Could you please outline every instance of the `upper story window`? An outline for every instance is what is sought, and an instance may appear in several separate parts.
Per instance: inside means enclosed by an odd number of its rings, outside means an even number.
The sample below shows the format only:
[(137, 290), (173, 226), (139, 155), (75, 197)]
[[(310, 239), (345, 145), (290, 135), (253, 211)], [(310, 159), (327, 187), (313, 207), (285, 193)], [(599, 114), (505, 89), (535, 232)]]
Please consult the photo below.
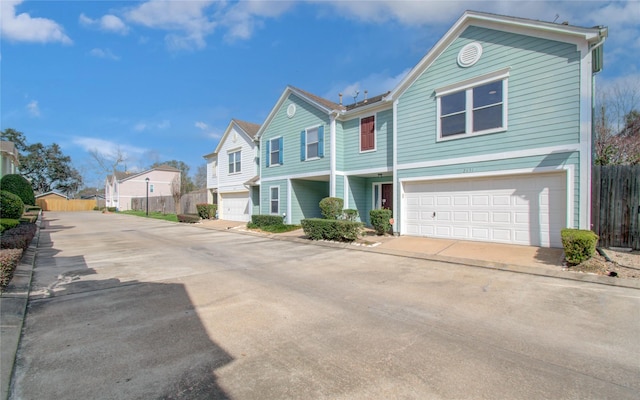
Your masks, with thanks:
[(301, 160), (304, 161), (306, 160), (320, 158), (324, 156), (324, 127), (322, 126), (309, 128), (301, 132)]
[(241, 171), (241, 152), (240, 150), (228, 153), (229, 159), (229, 174), (240, 173)]
[(496, 73), (437, 90), (436, 89), (438, 121), (438, 140), (462, 137), (503, 131), (507, 129), (507, 86), (508, 70), (503, 70)]
[(217, 175), (217, 160), (213, 160), (211, 164), (211, 175), (212, 177), (216, 177)]
[(150, 194), (151, 193), (155, 192), (154, 191), (154, 184), (150, 184), (149, 187)]
[(371, 116), (360, 119), (360, 151), (363, 152), (368, 151), (375, 150), (376, 146), (376, 141), (375, 134), (376, 130), (375, 125), (375, 116)]
[(274, 166), (283, 164), (283, 137), (271, 139), (266, 142), (266, 154), (267, 158), (266, 167)]

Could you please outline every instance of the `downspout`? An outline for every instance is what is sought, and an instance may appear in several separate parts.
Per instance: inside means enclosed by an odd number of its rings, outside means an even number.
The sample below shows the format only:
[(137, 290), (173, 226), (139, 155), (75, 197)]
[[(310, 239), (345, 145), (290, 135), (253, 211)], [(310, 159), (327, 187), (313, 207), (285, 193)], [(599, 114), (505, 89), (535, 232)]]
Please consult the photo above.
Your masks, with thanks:
[(330, 114), (330, 193), (330, 197), (336, 197), (336, 167), (337, 163), (336, 158), (337, 151), (336, 136), (337, 136), (336, 129), (336, 119), (339, 112), (338, 110), (333, 110)]
[(400, 218), (398, 214), (398, 201), (403, 201), (398, 198), (398, 189), (397, 160), (397, 138), (398, 128), (397, 124), (398, 118), (397, 118), (399, 99), (393, 101), (393, 116), (392, 145), (392, 149), (393, 165), (392, 169), (393, 185), (392, 184), (393, 192), (393, 218), (394, 222), (392, 228), (394, 235), (399, 235), (398, 225)]

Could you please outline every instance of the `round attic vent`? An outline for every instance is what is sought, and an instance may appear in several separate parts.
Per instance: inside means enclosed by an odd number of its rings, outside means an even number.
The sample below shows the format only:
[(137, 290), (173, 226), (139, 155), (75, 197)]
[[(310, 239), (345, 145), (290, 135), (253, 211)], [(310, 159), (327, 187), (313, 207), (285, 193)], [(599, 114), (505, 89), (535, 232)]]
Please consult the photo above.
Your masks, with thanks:
[(458, 65), (462, 67), (469, 67), (475, 64), (480, 58), (482, 54), (482, 47), (478, 42), (474, 42), (466, 45), (462, 48), (458, 54), (457, 61)]
[(296, 111), (296, 107), (295, 104), (290, 104), (287, 108), (287, 115), (290, 119), (291, 118), (295, 115)]

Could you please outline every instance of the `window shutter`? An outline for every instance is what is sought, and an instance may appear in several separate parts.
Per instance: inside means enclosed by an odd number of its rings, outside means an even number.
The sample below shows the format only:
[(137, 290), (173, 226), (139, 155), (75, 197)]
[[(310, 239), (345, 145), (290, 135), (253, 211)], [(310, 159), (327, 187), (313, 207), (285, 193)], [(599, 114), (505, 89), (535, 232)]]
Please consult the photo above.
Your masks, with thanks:
[(324, 157), (324, 128), (325, 127), (321, 126), (318, 129), (318, 156), (320, 157)]
[(270, 166), (270, 140), (267, 140), (266, 143), (266, 163), (265, 161), (266, 167), (268, 167)]
[(301, 131), (300, 142), (300, 157), (301, 161), (305, 161), (306, 145), (306, 133), (303, 129), (303, 131)]
[(278, 140), (279, 154), (279, 164), (282, 165), (283, 163), (283, 139), (281, 136)]

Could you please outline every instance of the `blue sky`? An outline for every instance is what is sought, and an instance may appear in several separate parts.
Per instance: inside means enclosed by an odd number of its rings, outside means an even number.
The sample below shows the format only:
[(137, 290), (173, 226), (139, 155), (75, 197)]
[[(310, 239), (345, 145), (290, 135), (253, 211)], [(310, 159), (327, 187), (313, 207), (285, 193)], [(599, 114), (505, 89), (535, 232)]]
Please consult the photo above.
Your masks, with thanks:
[(101, 185), (103, 177), (97, 175), (89, 151), (96, 150), (107, 158), (119, 149), (127, 156), (126, 168), (138, 171), (155, 162), (175, 159), (189, 164), (193, 173), (204, 161), (201, 156), (214, 150), (231, 117), (261, 124), (288, 83), (337, 102), (340, 91), (348, 104), (354, 92), (368, 90), (370, 97), (392, 89), (467, 9), (583, 26), (608, 25), (610, 34), (605, 44), (605, 70), (598, 77), (598, 86), (635, 85), (640, 81), (640, 1), (392, 1), (239, 1), (47, 1), (1, 0), (0, 79), (0, 129), (13, 128), (25, 133), (29, 143), (58, 143), (85, 177), (86, 185)]

